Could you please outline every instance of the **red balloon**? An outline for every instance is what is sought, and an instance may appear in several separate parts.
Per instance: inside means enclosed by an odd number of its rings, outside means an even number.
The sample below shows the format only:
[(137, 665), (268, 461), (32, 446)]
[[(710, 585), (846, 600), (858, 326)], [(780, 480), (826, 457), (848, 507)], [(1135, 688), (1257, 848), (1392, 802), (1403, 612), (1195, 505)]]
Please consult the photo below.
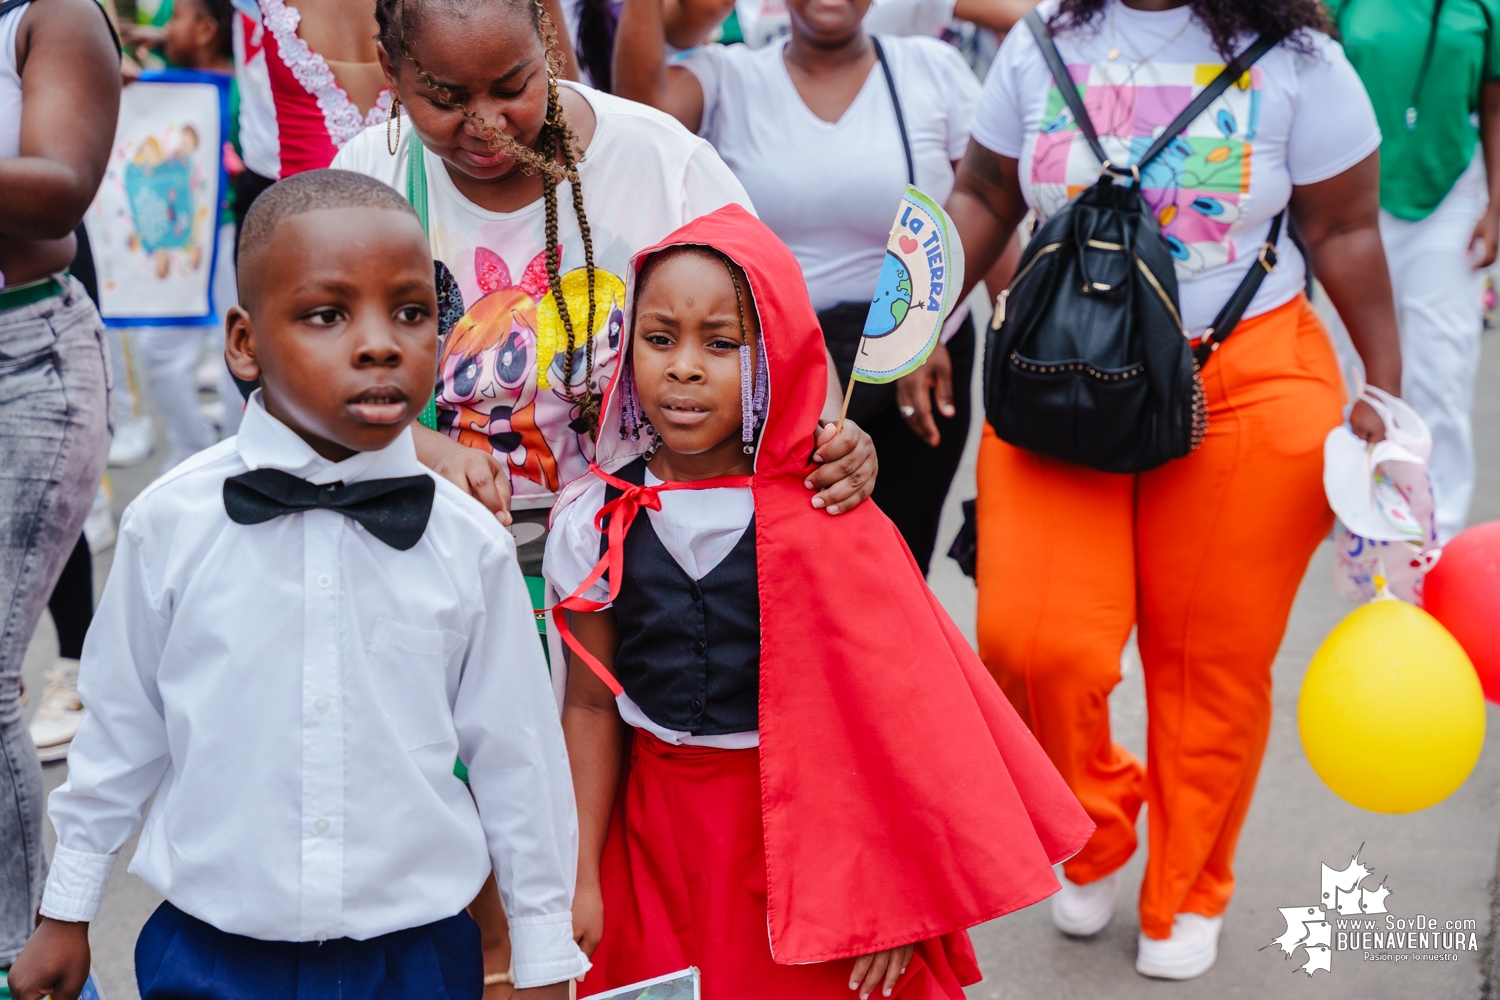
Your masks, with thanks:
[(1477, 670), (1485, 696), (1489, 701), (1500, 704), (1500, 519), (1471, 527), (1458, 535), (1444, 548), (1441, 557), (1424, 581), (1423, 607), (1448, 629), (1468, 655)]

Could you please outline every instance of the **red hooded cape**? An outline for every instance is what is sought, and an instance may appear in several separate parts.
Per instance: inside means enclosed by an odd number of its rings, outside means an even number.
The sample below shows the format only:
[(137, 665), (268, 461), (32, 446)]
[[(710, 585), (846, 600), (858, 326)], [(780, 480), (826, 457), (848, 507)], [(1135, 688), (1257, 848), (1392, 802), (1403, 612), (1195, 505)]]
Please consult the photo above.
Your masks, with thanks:
[[(827, 382), (825, 343), (796, 258), (765, 224), (732, 204), (685, 226), (633, 259), (630, 291), (646, 257), (671, 245), (710, 245), (738, 263), (747, 274), (767, 353), (770, 397), (752, 476), (762, 637), (759, 698), (760, 764), (771, 948), (777, 963), (802, 964), (852, 957), (960, 931), (1045, 898), (1059, 888), (1051, 866), (1079, 851), (1093, 831), (1091, 821), (931, 591), (893, 523), (870, 501), (836, 517), (812, 508), (806, 478)], [(644, 442), (618, 442), (619, 399), (613, 382), (607, 391), (597, 461), (608, 472), (628, 464)], [(581, 492), (587, 476), (564, 492), (559, 507)]]

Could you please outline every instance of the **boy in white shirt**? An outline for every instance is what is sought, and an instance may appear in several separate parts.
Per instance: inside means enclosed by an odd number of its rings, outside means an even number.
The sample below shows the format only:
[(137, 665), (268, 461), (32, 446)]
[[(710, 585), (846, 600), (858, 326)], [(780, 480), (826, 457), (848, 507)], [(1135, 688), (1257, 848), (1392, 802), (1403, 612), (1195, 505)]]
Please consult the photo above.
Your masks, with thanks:
[[(72, 745), (69, 780), (49, 800), (59, 842), (41, 909), (43, 921), (13, 968), (9, 985), (19, 1000), (75, 1000), (89, 971), (88, 923), (97, 914), (118, 850), (140, 829), (132, 870), (166, 897), (137, 940), (136, 971), (142, 999), (478, 1000), (484, 989), (478, 929), (465, 911), (493, 867), (509, 918), (518, 998), (557, 999), (589, 965), (573, 941), (570, 914), (577, 850), (576, 813), (560, 725), (511, 535), (476, 501), (417, 462), (409, 430), (436, 382), (437, 299), (426, 235), (405, 200), (380, 182), (343, 171), (314, 171), (278, 183), (252, 206), (240, 244), (240, 302), (228, 320), (227, 360), (238, 377), (261, 380), (237, 436), (199, 454), (145, 490), (123, 516), (114, 568), (84, 649), (79, 691), (91, 713)], [(455, 755), (468, 766), (470, 789), (454, 773)]]

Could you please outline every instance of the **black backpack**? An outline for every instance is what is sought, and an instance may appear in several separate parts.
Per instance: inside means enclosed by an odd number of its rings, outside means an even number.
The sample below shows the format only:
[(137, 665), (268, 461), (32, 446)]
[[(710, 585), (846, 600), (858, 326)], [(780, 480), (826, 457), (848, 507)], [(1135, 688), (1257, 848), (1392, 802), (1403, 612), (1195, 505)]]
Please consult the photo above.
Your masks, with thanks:
[(1228, 65), (1155, 140), (1133, 167), (1110, 164), (1076, 88), (1041, 16), (1033, 10), (1025, 19), (1077, 124), (1102, 165), (1099, 182), (1081, 192), (1032, 234), (1010, 286), (998, 297), (986, 344), (984, 382), (986, 417), (1001, 438), (1017, 446), (1104, 471), (1130, 474), (1155, 468), (1198, 447), (1208, 423), (1199, 367), (1231, 332), (1276, 260), (1276, 249), (1286, 210), (1275, 217), (1265, 246), (1195, 352), (1182, 325), (1174, 261), (1153, 212), (1140, 192), (1141, 171), (1277, 41), (1260, 39)]

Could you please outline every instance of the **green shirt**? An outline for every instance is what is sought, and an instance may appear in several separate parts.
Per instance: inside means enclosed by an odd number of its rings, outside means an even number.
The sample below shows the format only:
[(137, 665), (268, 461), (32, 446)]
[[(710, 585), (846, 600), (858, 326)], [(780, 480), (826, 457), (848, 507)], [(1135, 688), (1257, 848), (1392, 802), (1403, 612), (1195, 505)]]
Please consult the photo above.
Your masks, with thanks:
[(1415, 127), (1408, 128), (1408, 108), (1412, 106), (1431, 29), (1435, 0), (1328, 0), (1348, 57), (1369, 92), (1381, 131), (1381, 206), (1397, 218), (1415, 221), (1430, 215), (1471, 162), (1478, 137), (1477, 118), (1481, 82), (1500, 76), (1500, 0), (1444, 0), (1430, 66), (1417, 98)]

